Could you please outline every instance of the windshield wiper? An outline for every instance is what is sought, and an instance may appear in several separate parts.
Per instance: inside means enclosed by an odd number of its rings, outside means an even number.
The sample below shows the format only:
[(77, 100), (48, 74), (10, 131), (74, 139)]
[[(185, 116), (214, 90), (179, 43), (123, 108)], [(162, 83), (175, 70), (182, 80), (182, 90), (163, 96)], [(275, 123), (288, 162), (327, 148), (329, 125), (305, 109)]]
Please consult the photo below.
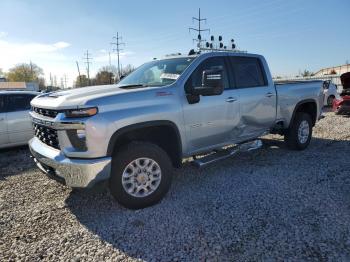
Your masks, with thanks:
[(139, 84), (127, 84), (129, 85), (123, 85), (118, 87), (121, 88), (134, 88), (143, 87), (147, 87), (147, 85)]

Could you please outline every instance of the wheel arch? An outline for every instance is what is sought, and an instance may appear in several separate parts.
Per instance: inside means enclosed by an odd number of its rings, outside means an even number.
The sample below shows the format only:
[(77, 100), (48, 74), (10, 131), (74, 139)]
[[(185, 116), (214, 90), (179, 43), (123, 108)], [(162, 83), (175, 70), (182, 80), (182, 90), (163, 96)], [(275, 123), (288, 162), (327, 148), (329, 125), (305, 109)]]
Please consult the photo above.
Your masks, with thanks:
[(307, 99), (305, 100), (299, 101), (296, 105), (293, 112), (289, 126), (289, 128), (294, 121), (297, 113), (302, 112), (308, 113), (311, 116), (312, 120), (312, 125), (314, 126), (317, 120), (317, 103), (315, 100), (311, 99)]
[(181, 136), (178, 128), (174, 122), (166, 120), (158, 120), (154, 121), (150, 121), (133, 124), (122, 128), (113, 133), (108, 144), (107, 155), (112, 156), (116, 150), (125, 145), (133, 141), (145, 141), (157, 144), (159, 146), (167, 153), (172, 162), (173, 166), (180, 167), (182, 163), (182, 145)]

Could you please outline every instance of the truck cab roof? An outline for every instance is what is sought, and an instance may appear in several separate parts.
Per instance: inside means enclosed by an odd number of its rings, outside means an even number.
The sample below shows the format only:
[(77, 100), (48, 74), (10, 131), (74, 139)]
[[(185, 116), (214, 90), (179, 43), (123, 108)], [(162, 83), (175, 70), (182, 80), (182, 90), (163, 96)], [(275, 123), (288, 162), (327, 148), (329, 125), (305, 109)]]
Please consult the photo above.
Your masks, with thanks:
[(183, 54), (180, 53), (167, 55), (158, 59), (158, 58), (153, 59), (156, 60), (162, 60), (178, 58), (195, 58), (205, 56), (205, 57), (218, 56), (223, 56), (227, 55), (234, 56), (256, 57), (262, 57), (261, 55), (257, 54), (240, 51), (220, 50), (216, 50), (214, 49), (211, 51), (208, 50), (196, 52), (192, 54), (187, 55)]

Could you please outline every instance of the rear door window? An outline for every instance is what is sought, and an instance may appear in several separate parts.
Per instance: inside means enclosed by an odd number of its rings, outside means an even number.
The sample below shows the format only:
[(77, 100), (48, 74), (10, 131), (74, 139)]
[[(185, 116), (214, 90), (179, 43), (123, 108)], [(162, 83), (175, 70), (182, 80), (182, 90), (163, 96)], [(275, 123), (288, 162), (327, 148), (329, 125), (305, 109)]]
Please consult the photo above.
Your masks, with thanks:
[(229, 59), (233, 68), (233, 76), (236, 88), (246, 88), (253, 87), (266, 86), (267, 84), (266, 76), (261, 63), (258, 58), (250, 57), (240, 57), (230, 56)]

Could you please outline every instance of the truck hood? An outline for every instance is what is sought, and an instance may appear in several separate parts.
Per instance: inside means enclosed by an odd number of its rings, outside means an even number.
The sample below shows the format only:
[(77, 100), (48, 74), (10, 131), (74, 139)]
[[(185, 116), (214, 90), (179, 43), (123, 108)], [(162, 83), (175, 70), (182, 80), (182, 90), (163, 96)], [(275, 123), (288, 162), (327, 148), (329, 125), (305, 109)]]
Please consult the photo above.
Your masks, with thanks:
[(350, 72), (349, 72), (342, 74), (340, 77), (343, 88), (344, 89), (350, 89)]
[(74, 108), (85, 105), (89, 100), (91, 100), (106, 96), (119, 94), (131, 92), (142, 92), (145, 88), (131, 89), (124, 89), (120, 88), (116, 85), (104, 85), (102, 86), (93, 86), (73, 89), (44, 94), (37, 97), (31, 101), (32, 106), (41, 107), (50, 109), (51, 108), (55, 109), (58, 108), (62, 109), (69, 108)]

